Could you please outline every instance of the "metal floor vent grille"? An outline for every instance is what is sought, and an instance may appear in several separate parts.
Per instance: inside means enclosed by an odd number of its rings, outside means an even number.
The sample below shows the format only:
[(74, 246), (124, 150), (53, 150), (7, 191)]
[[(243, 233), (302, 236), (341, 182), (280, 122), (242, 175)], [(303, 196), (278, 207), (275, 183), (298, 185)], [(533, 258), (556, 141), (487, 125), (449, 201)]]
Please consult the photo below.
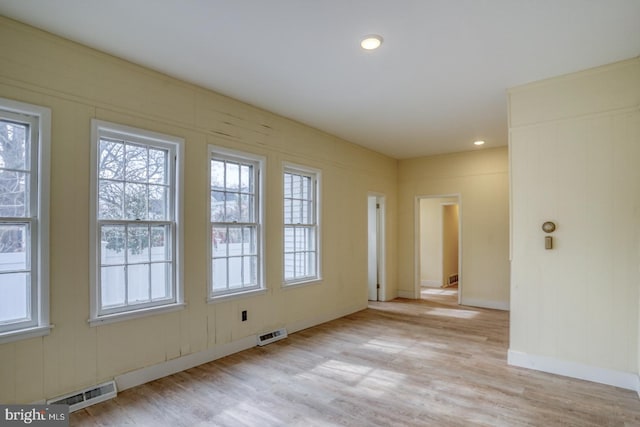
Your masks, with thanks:
[(257, 342), (257, 346), (263, 346), (268, 344), (282, 339), (287, 338), (288, 334), (285, 328), (281, 328), (274, 331), (258, 335)]
[(114, 397), (117, 395), (117, 390), (115, 381), (111, 381), (106, 383), (86, 389), (81, 391), (47, 400), (47, 404), (64, 404), (69, 405), (69, 411), (73, 412), (97, 403), (105, 401)]

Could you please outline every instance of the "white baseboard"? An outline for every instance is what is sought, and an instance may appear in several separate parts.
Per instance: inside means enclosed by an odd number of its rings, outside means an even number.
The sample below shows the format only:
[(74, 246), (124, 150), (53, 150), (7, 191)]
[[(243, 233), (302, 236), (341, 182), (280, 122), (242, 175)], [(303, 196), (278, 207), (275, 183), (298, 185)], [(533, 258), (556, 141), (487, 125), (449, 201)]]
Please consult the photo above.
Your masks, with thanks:
[(506, 311), (510, 311), (510, 305), (508, 301), (494, 301), (474, 299), (464, 298), (464, 296), (461, 302), (461, 305), (484, 308), (501, 310)]
[(442, 281), (434, 280), (421, 280), (420, 285), (426, 287), (431, 287), (438, 288), (442, 287)]
[(398, 290), (398, 296), (399, 298), (416, 299), (414, 291)]
[(550, 373), (608, 385), (636, 391), (640, 395), (640, 377), (634, 373), (613, 370), (590, 366), (575, 362), (567, 361), (545, 356), (533, 355), (518, 351), (512, 350), (508, 350), (508, 364), (511, 365)]
[[(232, 342), (216, 346), (197, 353), (190, 354), (154, 365), (135, 370), (115, 377), (118, 391), (122, 391), (160, 378), (180, 372), (253, 347), (257, 346), (257, 338), (255, 334)], [(292, 333), (330, 321), (367, 308), (367, 303), (340, 310), (318, 317), (293, 323), (286, 326), (288, 333)]]
[(119, 391), (134, 387), (151, 381), (189, 369), (194, 367), (256, 346), (257, 340), (255, 334), (227, 344), (219, 345), (197, 353), (190, 354), (154, 365), (129, 372), (115, 377), (116, 384)]

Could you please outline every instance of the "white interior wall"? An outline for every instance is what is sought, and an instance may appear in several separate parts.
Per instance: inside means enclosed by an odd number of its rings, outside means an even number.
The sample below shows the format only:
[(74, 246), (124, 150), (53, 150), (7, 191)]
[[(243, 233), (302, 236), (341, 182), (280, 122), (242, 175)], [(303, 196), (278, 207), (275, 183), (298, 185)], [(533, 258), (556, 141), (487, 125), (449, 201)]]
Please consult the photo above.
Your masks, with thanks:
[[(640, 274), (640, 90), (640, 59), (627, 61), (527, 85), (510, 90), (511, 222), (512, 226), (511, 325), (509, 361), (513, 364), (631, 388), (637, 388), (638, 356), (638, 310)], [(548, 220), (556, 222), (557, 230), (553, 233), (554, 249), (545, 251), (542, 223)]]

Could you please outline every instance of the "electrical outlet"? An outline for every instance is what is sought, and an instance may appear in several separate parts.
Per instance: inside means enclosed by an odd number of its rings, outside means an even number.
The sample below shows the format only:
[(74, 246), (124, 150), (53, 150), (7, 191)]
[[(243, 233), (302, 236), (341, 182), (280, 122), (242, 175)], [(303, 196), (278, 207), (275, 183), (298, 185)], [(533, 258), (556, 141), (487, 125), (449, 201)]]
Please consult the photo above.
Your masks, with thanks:
[(242, 322), (247, 321), (247, 310), (243, 310), (241, 314), (241, 320), (244, 321)]

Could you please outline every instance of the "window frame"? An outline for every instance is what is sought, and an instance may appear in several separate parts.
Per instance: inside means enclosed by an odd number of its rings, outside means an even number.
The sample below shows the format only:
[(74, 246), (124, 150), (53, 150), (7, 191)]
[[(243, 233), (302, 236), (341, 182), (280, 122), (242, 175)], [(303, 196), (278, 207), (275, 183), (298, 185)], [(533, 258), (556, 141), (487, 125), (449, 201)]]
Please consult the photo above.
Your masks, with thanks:
[[(321, 227), (321, 193), (322, 185), (321, 180), (322, 174), (321, 170), (303, 165), (287, 162), (283, 162), (282, 183), (283, 197), (282, 214), (283, 212), (282, 245), (282, 287), (287, 288), (318, 283), (322, 281), (322, 250)], [(315, 264), (316, 274), (313, 276), (303, 276), (287, 280), (285, 272), (286, 270), (286, 256), (285, 231), (288, 226), (301, 226), (301, 224), (287, 224), (284, 217), (285, 199), (284, 187), (286, 184), (286, 174), (300, 175), (310, 177), (313, 183), (312, 188), (312, 208), (314, 223), (307, 227), (315, 230)], [(299, 252), (294, 250), (294, 253)]]
[[(264, 177), (266, 173), (266, 158), (260, 155), (209, 144), (208, 146), (207, 167), (208, 174), (207, 197), (208, 202), (207, 207), (208, 241), (207, 246), (208, 262), (207, 301), (211, 303), (241, 297), (258, 294), (266, 292), (265, 276), (264, 225), (264, 200), (266, 200), (265, 192)], [(254, 165), (255, 169), (254, 173), (255, 203), (254, 210), (257, 242), (256, 246), (257, 262), (257, 286), (214, 292), (213, 284), (213, 253), (211, 241), (214, 225), (211, 216), (211, 200), (212, 194), (211, 179), (211, 163), (213, 159), (248, 163)], [(217, 224), (233, 224), (233, 222), (220, 222)]]
[(0, 98), (0, 117), (9, 121), (28, 124), (30, 128), (30, 152), (29, 213), (23, 217), (1, 217), (0, 223), (22, 223), (29, 224), (29, 269), (31, 274), (29, 310), (31, 315), (28, 320), (4, 324), (0, 328), (0, 344), (23, 339), (48, 335), (52, 326), (49, 317), (49, 216), (50, 172), (51, 118), (51, 109), (44, 107), (8, 99)]
[[(184, 309), (183, 249), (184, 148), (185, 142), (182, 138), (96, 119), (91, 119), (90, 212), (90, 317), (88, 321), (91, 326), (95, 326), (160, 313)], [(160, 301), (127, 305), (116, 309), (103, 308), (101, 302), (101, 251), (97, 243), (101, 241), (101, 226), (103, 222), (124, 224), (125, 228), (132, 224), (147, 224), (151, 227), (155, 224), (169, 224), (171, 239), (171, 259), (172, 297)], [(98, 218), (99, 205), (98, 186), (100, 181), (98, 159), (99, 145), (102, 138), (117, 139), (129, 144), (145, 146), (147, 148), (160, 148), (169, 152), (168, 166), (169, 186), (168, 205), (168, 219), (159, 221), (148, 219), (141, 221), (131, 219), (111, 220), (102, 220)], [(125, 263), (127, 266), (134, 263)]]

